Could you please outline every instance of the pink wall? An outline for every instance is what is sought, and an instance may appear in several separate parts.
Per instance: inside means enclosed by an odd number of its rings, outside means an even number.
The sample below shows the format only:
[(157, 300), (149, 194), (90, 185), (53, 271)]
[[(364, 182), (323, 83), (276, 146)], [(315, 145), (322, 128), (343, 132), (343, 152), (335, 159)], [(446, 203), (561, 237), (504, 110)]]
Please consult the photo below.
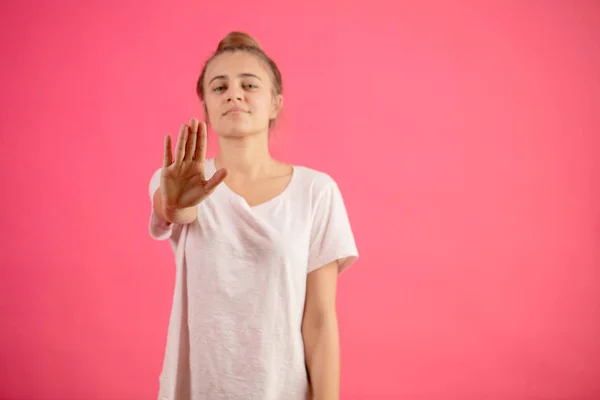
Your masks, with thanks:
[(138, 400), (155, 398), (171, 302), (174, 267), (169, 243), (151, 241), (147, 230), (150, 207), (147, 192), (150, 175), (160, 165), (163, 134), (175, 134), (180, 124), (201, 113), (193, 88), (203, 61), (229, 30), (246, 30), (257, 37), (283, 70), (286, 99), (285, 116), (273, 144), (277, 157), (325, 170), (337, 179), (344, 193), (362, 258), (340, 281), (339, 306), (343, 352), (343, 400), (599, 399), (600, 387), (600, 3), (595, 1), (544, 1), (346, 2), (323, 1), (287, 2), (146, 2), (13, 1), (0, 4), (2, 65), (1, 144), (2, 217), (4, 232), (1, 249), (0, 399), (57, 400)]

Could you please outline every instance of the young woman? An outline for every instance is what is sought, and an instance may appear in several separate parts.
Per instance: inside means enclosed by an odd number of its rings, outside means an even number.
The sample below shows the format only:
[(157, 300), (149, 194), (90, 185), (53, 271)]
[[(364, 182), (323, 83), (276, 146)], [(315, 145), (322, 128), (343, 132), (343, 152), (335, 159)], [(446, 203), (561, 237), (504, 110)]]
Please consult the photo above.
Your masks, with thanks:
[(306, 167), (286, 164), (273, 159), (269, 152), (269, 133), (283, 105), (281, 75), (276, 65), (246, 33), (232, 32), (220, 42), (216, 51), (206, 64), (198, 81), (197, 92), (203, 104), (206, 120), (218, 136), (219, 152), (215, 159), (206, 159), (206, 125), (195, 120), (181, 127), (173, 156), (170, 136), (165, 138), (163, 166), (152, 177), (149, 190), (153, 205), (150, 221), (150, 235), (159, 240), (170, 239), (176, 262), (176, 282), (164, 361), (160, 381), (159, 400), (301, 400), (310, 399), (337, 400), (339, 396), (340, 362), (335, 300), (337, 276), (357, 259), (358, 253), (343, 200), (335, 181), (329, 175)]

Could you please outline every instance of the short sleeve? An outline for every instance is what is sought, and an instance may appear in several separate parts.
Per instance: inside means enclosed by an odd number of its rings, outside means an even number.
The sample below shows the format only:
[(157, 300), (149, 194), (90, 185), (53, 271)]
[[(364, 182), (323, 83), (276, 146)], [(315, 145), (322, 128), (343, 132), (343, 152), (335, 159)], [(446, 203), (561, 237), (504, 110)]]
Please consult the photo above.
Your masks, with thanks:
[(313, 271), (332, 262), (337, 261), (339, 266), (339, 275), (343, 272), (359, 258), (354, 236), (342, 195), (335, 181), (331, 178), (326, 186), (320, 191), (314, 204), (310, 240), (308, 274)]
[(150, 181), (149, 188), (149, 193), (151, 204), (151, 214), (149, 224), (149, 232), (151, 237), (157, 240), (165, 240), (171, 237), (173, 229), (173, 225), (162, 218), (154, 211), (154, 195), (156, 191), (160, 186), (161, 169), (158, 169), (153, 175)]

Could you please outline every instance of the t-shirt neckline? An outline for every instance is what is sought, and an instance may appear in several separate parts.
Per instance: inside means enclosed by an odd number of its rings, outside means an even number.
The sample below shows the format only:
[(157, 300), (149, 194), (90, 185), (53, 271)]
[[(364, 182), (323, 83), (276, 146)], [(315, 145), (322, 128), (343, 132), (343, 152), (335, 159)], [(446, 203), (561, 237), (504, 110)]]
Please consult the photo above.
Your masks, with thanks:
[[(224, 182), (223, 182), (217, 186), (216, 190), (220, 190), (228, 196), (231, 199), (240, 203), (249, 209), (255, 210), (257, 209), (266, 207), (272, 204), (283, 200), (288, 194), (297, 178), (298, 172), (298, 167), (292, 164), (292, 175), (288, 183), (281, 193), (257, 205), (250, 206), (244, 197), (234, 191)], [(208, 174), (207, 179), (216, 172), (215, 159), (214, 157), (206, 160), (206, 163), (210, 170)]]

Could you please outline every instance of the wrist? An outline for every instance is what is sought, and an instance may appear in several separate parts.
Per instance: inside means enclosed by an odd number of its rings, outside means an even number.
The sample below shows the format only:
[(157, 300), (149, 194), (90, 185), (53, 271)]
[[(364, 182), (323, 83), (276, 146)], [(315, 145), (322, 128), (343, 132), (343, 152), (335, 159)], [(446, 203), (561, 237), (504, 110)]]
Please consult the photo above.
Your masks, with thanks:
[(168, 223), (173, 224), (180, 224), (182, 225), (190, 223), (197, 218), (197, 207), (189, 207), (185, 208), (164, 206), (162, 211), (165, 219)]
[(163, 204), (162, 211), (163, 215), (167, 222), (171, 224), (176, 223), (177, 217), (180, 212), (180, 209), (174, 206), (168, 206)]

